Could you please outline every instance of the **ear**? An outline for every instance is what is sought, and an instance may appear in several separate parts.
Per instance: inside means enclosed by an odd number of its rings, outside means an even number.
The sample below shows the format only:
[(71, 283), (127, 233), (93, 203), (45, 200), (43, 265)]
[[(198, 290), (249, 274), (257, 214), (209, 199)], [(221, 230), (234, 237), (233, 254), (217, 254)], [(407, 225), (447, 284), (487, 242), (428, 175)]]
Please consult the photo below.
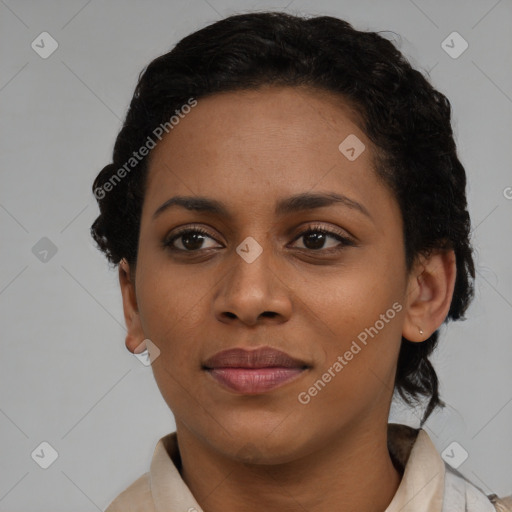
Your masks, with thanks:
[(123, 258), (119, 265), (119, 280), (122, 296), (124, 317), (127, 328), (127, 331), (125, 344), (128, 350), (133, 353), (138, 353), (146, 349), (142, 344), (145, 339), (140, 320), (135, 291), (135, 286), (131, 274), (128, 262)]
[(449, 311), (454, 290), (456, 275), (456, 262), (454, 250), (437, 250), (426, 256), (422, 256), (417, 259), (409, 275), (406, 300), (406, 309), (402, 333), (403, 337), (412, 342), (422, 342), (431, 336), (433, 332), (439, 328), (445, 319)]

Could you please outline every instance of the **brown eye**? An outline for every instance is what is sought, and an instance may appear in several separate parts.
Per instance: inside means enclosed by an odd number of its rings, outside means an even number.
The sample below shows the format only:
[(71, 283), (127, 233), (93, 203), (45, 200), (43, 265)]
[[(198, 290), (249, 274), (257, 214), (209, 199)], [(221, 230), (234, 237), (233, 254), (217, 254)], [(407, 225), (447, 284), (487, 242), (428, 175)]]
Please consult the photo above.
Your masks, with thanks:
[[(208, 232), (200, 228), (189, 228), (180, 231), (169, 238), (164, 243), (164, 245), (172, 250), (187, 252), (195, 252), (201, 249), (204, 249), (203, 244), (206, 238), (214, 239), (210, 236)], [(181, 238), (181, 247), (178, 247), (173, 243)], [(212, 247), (206, 247), (207, 249)]]
[[(354, 242), (348, 237), (341, 233), (328, 230), (320, 226), (312, 226), (300, 233), (294, 240), (304, 239), (303, 244), (305, 249), (316, 251), (327, 250), (325, 251), (342, 249), (346, 246), (355, 246)], [(332, 244), (329, 248), (324, 246), (326, 242), (329, 238), (339, 242)]]

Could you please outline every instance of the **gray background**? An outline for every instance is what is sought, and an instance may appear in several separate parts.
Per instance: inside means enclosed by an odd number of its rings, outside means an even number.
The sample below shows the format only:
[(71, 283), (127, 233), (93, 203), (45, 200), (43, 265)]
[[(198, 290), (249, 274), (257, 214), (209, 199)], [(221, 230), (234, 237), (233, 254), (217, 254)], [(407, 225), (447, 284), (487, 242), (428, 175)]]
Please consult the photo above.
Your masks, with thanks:
[[(187, 34), (230, 14), (265, 9), (343, 17), (358, 29), (397, 32), (402, 40), (387, 32), (416, 67), (430, 74), (434, 85), (449, 97), (453, 107), (453, 124), (461, 158), (469, 177), (468, 196), (473, 223), (477, 265), (476, 298), (467, 315), (468, 320), (447, 326), (434, 360), (442, 384), (441, 393), (450, 406), (428, 421), (428, 431), (440, 453), (455, 440), (470, 454), (459, 470), (487, 493), (512, 494), (512, 269), (512, 200), (505, 197), (512, 186), (512, 4), (511, 0), (451, 1), (270, 1), (186, 0), (134, 2), (0, 0), (0, 107), (1, 187), (0, 191), (1, 255), (0, 284), (1, 343), (0, 374), (0, 511), (91, 511), (104, 509), (114, 497), (148, 469), (156, 440), (174, 429), (174, 421), (154, 381), (150, 367), (146, 367), (124, 347), (124, 325), (117, 277), (89, 236), (89, 228), (98, 212), (90, 187), (97, 172), (110, 160), (112, 148), (141, 69)], [(60, 46), (48, 59), (42, 59), (30, 46), (42, 31), (48, 31)], [(35, 463), (30, 454), (45, 440), (58, 451), (58, 459), (46, 470)], [(441, 42), (455, 30), (469, 43), (469, 48), (455, 60), (442, 49)], [(419, 411), (409, 413), (399, 404), (393, 406), (391, 419), (417, 426)], [(47, 237), (58, 251), (41, 262), (41, 245), (48, 245)]]

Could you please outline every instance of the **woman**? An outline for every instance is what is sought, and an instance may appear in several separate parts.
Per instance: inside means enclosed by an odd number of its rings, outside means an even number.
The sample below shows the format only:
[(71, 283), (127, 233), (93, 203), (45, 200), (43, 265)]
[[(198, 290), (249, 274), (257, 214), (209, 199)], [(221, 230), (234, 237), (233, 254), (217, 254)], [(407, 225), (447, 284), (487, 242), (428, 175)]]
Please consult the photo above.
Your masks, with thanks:
[(375, 511), (476, 511), (508, 510), (506, 500), (488, 496), (444, 463), (425, 430), (387, 423), (394, 390), (409, 404), (427, 400), (421, 426), (441, 402), (436, 374), (428, 358), (438, 342), (438, 330), (444, 321), (461, 319), (472, 297), (474, 272), (465, 189), (466, 179), (452, 136), (449, 101), (412, 67), (391, 43), (375, 33), (357, 31), (346, 22), (332, 17), (302, 18), (276, 12), (234, 15), (187, 36), (170, 52), (154, 60), (141, 75), (110, 163), (92, 185), (101, 210), (91, 233), (112, 264), (118, 265), (129, 351), (137, 354), (147, 348), (157, 384), (176, 420), (176, 431), (158, 441), (149, 473), (144, 474), (111, 503), (107, 512), (121, 511), (342, 510)]

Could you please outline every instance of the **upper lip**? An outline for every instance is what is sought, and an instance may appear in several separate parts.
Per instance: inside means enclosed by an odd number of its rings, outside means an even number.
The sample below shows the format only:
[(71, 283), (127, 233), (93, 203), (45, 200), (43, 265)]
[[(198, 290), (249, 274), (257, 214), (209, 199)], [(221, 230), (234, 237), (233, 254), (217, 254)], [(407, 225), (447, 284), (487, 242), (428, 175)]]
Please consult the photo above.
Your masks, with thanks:
[(292, 357), (286, 353), (268, 346), (256, 349), (248, 350), (240, 347), (226, 350), (217, 353), (208, 359), (203, 363), (203, 367), (207, 369), (232, 367), (230, 368), (260, 368), (277, 367), (300, 368), (305, 368), (309, 366), (306, 362)]

